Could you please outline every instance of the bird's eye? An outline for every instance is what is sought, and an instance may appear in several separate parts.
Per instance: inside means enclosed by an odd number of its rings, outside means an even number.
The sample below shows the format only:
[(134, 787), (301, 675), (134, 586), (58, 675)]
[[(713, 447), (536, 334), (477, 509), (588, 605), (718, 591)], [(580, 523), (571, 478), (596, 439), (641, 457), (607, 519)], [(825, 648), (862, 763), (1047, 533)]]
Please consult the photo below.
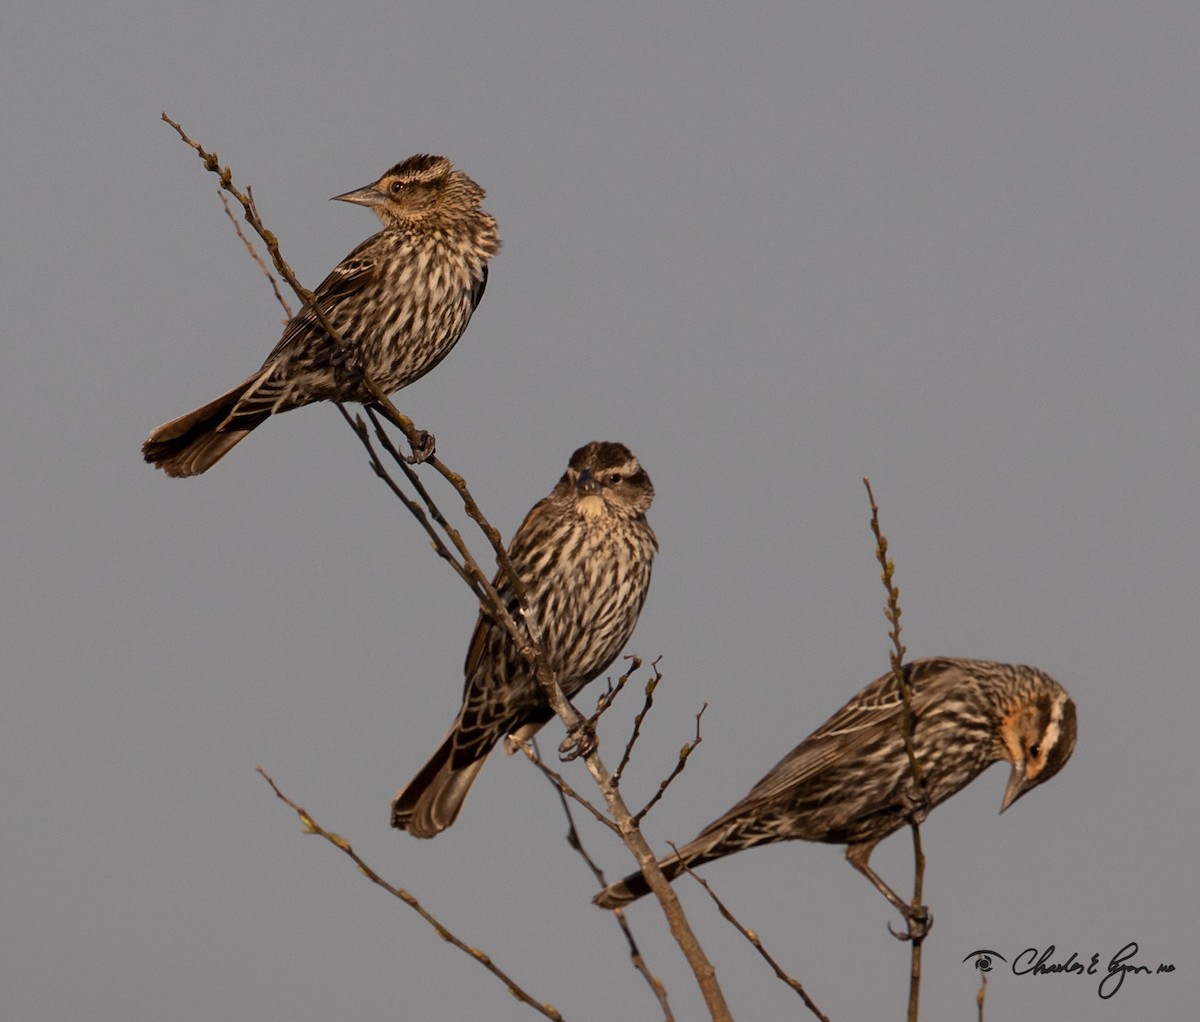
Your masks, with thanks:
[(622, 477), (620, 473), (614, 472), (608, 475), (607, 482), (610, 485), (616, 485), (622, 481)]
[(400, 181), (394, 181), (390, 186), (390, 190), (391, 194), (396, 195), (400, 194), (404, 188), (404, 182)]
[(1041, 752), (1040, 743), (1036, 743), (1030, 747), (1030, 756), (1035, 759), (1040, 758)]

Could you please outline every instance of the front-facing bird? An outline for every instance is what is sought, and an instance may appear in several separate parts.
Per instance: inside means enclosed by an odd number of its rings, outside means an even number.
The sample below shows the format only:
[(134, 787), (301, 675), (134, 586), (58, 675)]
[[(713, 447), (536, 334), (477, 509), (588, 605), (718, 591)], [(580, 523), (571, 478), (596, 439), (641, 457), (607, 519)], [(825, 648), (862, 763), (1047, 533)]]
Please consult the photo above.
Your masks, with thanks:
[[(759, 845), (795, 839), (847, 845), (846, 859), (878, 888), (898, 910), (911, 917), (909, 907), (869, 868), (868, 859), (878, 842), (904, 825), (914, 806), (912, 774), (900, 727), (903, 705), (893, 673), (872, 682), (773, 768), (748, 795), (676, 853), (658, 862), (669, 880), (688, 868)], [(994, 762), (1005, 760), (1012, 767), (1001, 810), (1060, 771), (1073, 752), (1077, 731), (1075, 704), (1058, 683), (1036, 668), (970, 659), (930, 658), (904, 666), (912, 698), (914, 748), (924, 776), (926, 810), (952, 796)], [(601, 907), (616, 908), (648, 893), (648, 884), (639, 872), (604, 889), (594, 900)]]
[[(608, 668), (630, 639), (647, 594), (658, 542), (645, 517), (655, 494), (649, 477), (629, 450), (619, 443), (593, 442), (575, 451), (564, 474), (550, 494), (531, 509), (509, 547), (508, 557), (525, 590), (525, 617), (533, 634), (540, 634), (548, 663), (568, 699)], [(467, 652), (463, 702), (456, 721), (434, 756), (392, 802), (392, 825), (419, 837), (432, 837), (452, 824), (490, 749), (507, 734), (529, 737), (554, 715), (529, 663), (515, 646), (506, 628), (484, 610), (479, 617)], [(494, 584), (512, 614), (520, 612), (515, 594), (502, 573)]]
[(172, 476), (192, 476), (206, 471), (269, 416), (321, 400), (370, 402), (372, 398), (362, 379), (364, 372), (384, 393), (392, 393), (425, 375), (449, 353), (461, 336), (483, 294), (488, 278), (488, 261), (499, 248), (495, 219), (480, 207), (485, 191), (442, 156), (415, 155), (393, 167), (373, 184), (334, 198), (371, 207), (385, 227), (361, 244), (338, 265), (315, 291), (315, 303), (348, 346), (342, 350), (307, 306), (289, 321), (278, 344), (257, 372), (215, 400), (156, 429), (143, 445), (144, 458)]

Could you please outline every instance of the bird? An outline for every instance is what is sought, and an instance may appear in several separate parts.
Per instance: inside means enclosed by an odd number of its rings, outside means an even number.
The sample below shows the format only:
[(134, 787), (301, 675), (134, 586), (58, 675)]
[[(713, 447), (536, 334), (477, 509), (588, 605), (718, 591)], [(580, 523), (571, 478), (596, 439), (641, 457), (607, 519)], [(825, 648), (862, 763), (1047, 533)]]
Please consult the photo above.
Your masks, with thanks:
[(364, 373), (387, 395), (424, 376), (448, 354), (463, 334), (486, 289), (489, 262), (499, 249), (496, 220), (479, 206), (486, 192), (444, 157), (418, 153), (392, 167), (372, 184), (333, 198), (371, 208), (383, 224), (382, 230), (363, 242), (335, 267), (315, 291), (315, 303), (346, 344), (342, 351), (307, 305), (287, 323), (280, 340), (257, 372), (214, 400), (155, 429), (142, 446), (144, 459), (175, 478), (203, 474), (268, 417), (321, 400), (371, 402), (373, 396), (363, 381)]
[[(795, 839), (846, 845), (846, 860), (879, 890), (911, 923), (920, 924), (927, 912), (904, 903), (868, 865), (873, 850), (881, 840), (902, 827), (914, 812), (927, 812), (963, 788), (992, 763), (1003, 760), (1012, 765), (1000, 812), (1060, 771), (1072, 754), (1078, 733), (1075, 704), (1060, 684), (1037, 668), (980, 660), (940, 657), (913, 661), (902, 668), (911, 690), (914, 750), (923, 775), (924, 797), (916, 795), (901, 727), (905, 710), (894, 673), (887, 673), (864, 688), (766, 774), (745, 797), (675, 853), (657, 862), (668, 881), (696, 866), (756, 846)], [(592, 900), (602, 908), (618, 908), (650, 892), (648, 882), (639, 871), (605, 888)]]
[[(497, 573), (494, 585), (513, 617), (523, 614), (532, 634), (540, 634), (547, 662), (569, 700), (609, 667), (631, 637), (648, 592), (658, 541), (646, 518), (655, 490), (644, 468), (625, 445), (611, 442), (591, 442), (573, 452), (566, 471), (550, 493), (531, 508), (507, 549), (509, 559), (526, 592), (522, 609), (504, 572)], [(490, 750), (507, 735), (526, 740), (555, 715), (529, 663), (521, 654), (506, 628), (485, 607), (480, 613), (467, 650), (463, 699), (457, 718), (432, 758), (392, 802), (391, 825), (420, 838), (431, 838), (452, 825)]]

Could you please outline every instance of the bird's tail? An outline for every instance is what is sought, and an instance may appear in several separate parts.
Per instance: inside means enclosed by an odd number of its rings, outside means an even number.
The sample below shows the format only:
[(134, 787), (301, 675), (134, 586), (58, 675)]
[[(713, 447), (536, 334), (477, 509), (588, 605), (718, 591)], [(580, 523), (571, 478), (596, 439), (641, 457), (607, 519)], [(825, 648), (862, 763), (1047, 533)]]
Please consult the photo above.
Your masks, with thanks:
[[(674, 854), (659, 860), (658, 865), (669, 883), (685, 871), (722, 856), (728, 852), (720, 849), (723, 833), (704, 833)], [(641, 872), (634, 872), (618, 882), (611, 884), (593, 898), (593, 903), (602, 908), (613, 909), (621, 907), (650, 893), (650, 887)]]
[(239, 403), (259, 380), (260, 374), (256, 374), (209, 403), (156, 428), (142, 446), (144, 459), (174, 477), (189, 477), (205, 472), (270, 415), (268, 411), (260, 411), (235, 416), (234, 411)]
[(464, 765), (456, 765), (454, 761), (455, 746), (462, 746), (458, 739), (458, 727), (457, 722), (438, 750), (416, 776), (395, 797), (392, 804), (391, 825), (420, 838), (432, 838), (453, 824), (471, 787), (484, 763), (488, 749)]

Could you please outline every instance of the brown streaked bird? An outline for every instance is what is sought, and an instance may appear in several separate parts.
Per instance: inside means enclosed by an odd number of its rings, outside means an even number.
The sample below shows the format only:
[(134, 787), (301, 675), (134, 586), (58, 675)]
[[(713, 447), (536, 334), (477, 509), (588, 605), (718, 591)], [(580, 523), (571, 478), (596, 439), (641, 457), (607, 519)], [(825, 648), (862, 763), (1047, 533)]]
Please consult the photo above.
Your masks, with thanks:
[(373, 399), (361, 380), (364, 372), (384, 393), (392, 393), (425, 375), (451, 351), (465, 330), (486, 288), (489, 260), (499, 249), (495, 220), (480, 207), (485, 191), (444, 157), (421, 154), (397, 164), (373, 184), (334, 198), (370, 207), (385, 228), (362, 243), (337, 266), (315, 291), (316, 304), (348, 345), (342, 352), (307, 306), (289, 321), (278, 344), (257, 372), (215, 400), (154, 430), (143, 446), (144, 459), (174, 477), (194, 476), (206, 471), (269, 416), (322, 400), (369, 402)]
[[(539, 632), (549, 663), (568, 699), (610, 666), (631, 636), (648, 592), (657, 539), (645, 517), (655, 495), (650, 479), (630, 450), (620, 443), (592, 442), (574, 452), (566, 471), (549, 495), (532, 507), (509, 546), (509, 558), (526, 591), (526, 619)], [(456, 721), (432, 758), (392, 802), (392, 825), (417, 837), (430, 838), (452, 825), (490, 750), (507, 734), (528, 738), (554, 716), (542, 689), (505, 628), (483, 610), (478, 619), (466, 657), (463, 702)], [(497, 573), (495, 587), (513, 615), (520, 613), (517, 601), (504, 575)]]
[[(779, 763), (744, 798), (687, 845), (658, 862), (669, 881), (688, 868), (759, 845), (796, 839), (847, 845), (846, 858), (913, 924), (920, 925), (923, 913), (915, 913), (868, 867), (869, 858), (877, 843), (907, 823), (907, 814), (914, 803), (911, 771), (900, 728), (903, 706), (894, 675), (890, 672), (867, 686)], [(914, 746), (924, 775), (926, 811), (955, 794), (995, 761), (1007, 761), (1012, 769), (1000, 811), (1057, 773), (1067, 763), (1077, 739), (1076, 705), (1058, 683), (1036, 668), (970, 659), (930, 658), (905, 665), (915, 719)], [(608, 887), (593, 900), (603, 908), (617, 908), (645, 895), (650, 888), (639, 871)]]

